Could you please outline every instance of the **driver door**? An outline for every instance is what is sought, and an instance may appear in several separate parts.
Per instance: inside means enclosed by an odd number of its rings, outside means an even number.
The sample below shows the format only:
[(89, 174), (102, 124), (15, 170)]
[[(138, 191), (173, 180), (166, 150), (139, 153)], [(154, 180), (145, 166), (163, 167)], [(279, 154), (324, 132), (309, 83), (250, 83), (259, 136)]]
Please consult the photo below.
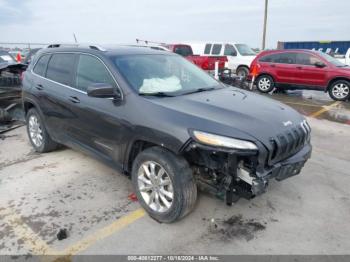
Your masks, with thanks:
[(101, 59), (93, 55), (85, 54), (80, 54), (77, 66), (75, 82), (76, 88), (85, 94), (79, 96), (79, 107), (74, 106), (75, 113), (79, 116), (79, 120), (73, 127), (71, 131), (81, 144), (108, 160), (113, 160), (117, 163), (120, 156), (120, 145), (125, 142), (124, 135), (128, 132), (123, 132), (123, 126), (119, 117), (121, 104), (110, 98), (103, 98), (91, 97), (87, 95), (87, 89), (91, 84), (102, 83), (106, 83), (111, 85), (116, 88), (117, 92), (120, 92), (116, 82), (110, 71)]
[(327, 66), (323, 67), (319, 67), (315, 66), (315, 62), (320, 62), (325, 63), (319, 58), (311, 54), (305, 53), (298, 53), (296, 59), (295, 82), (297, 84), (305, 87), (318, 88), (323, 89), (327, 84), (327, 70), (328, 72)]

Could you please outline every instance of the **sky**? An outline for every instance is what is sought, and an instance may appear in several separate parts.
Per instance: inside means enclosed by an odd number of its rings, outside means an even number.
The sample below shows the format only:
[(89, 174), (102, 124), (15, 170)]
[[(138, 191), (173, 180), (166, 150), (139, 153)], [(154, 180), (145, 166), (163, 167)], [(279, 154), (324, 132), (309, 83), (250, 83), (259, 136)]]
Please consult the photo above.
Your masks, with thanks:
[[(74, 32), (79, 42), (86, 43), (111, 44), (120, 43), (135, 43), (136, 38), (159, 42), (174, 43), (193, 41), (221, 41), (245, 43), (253, 47), (261, 47), (264, 6), (264, 0), (153, 0), (22, 0), (0, 0), (0, 42), (25, 42), (66, 43), (74, 41), (73, 34)], [(350, 40), (350, 0), (269, 0), (267, 32), (267, 47), (275, 48), (278, 41), (337, 40)]]

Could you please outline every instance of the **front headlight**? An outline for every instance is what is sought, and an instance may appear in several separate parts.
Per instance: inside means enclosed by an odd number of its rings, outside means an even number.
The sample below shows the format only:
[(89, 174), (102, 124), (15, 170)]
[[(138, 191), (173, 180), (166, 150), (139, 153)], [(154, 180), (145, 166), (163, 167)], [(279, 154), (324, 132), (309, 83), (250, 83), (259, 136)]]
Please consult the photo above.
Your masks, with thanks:
[(216, 146), (221, 147), (238, 149), (253, 150), (258, 150), (257, 146), (253, 143), (249, 141), (236, 139), (217, 135), (203, 132), (199, 131), (193, 131), (194, 136), (197, 141), (207, 145)]

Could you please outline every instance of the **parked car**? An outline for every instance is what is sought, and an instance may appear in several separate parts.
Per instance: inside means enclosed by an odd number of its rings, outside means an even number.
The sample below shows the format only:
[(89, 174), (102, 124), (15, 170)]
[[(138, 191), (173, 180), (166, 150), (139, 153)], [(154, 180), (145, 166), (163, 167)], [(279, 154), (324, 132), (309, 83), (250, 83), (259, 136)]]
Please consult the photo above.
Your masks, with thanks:
[(335, 56), (335, 58), (336, 58), (341, 62), (344, 64), (348, 65), (349, 67), (350, 65), (350, 48), (349, 48), (346, 53), (345, 55), (341, 56)]
[(218, 69), (221, 70), (225, 69), (225, 63), (227, 62), (227, 58), (224, 56), (210, 56), (198, 55), (194, 55), (192, 49), (190, 45), (180, 44), (171, 44), (169, 45), (164, 45), (167, 49), (184, 57), (204, 70), (209, 71), (214, 71), (215, 69), (215, 62), (218, 62)]
[(5, 109), (10, 105), (17, 102), (16, 99), (20, 101), (21, 93), (21, 77), (20, 79), (21, 74), (25, 69), (19, 64), (17, 62), (7, 51), (0, 50), (0, 122), (6, 122), (11, 119)]
[(309, 50), (299, 50), (283, 50), (265, 51), (259, 54), (252, 63), (251, 68), (251, 74), (249, 79), (252, 79), (252, 74), (253, 68), (257, 69), (258, 74), (256, 78), (256, 86), (259, 91), (265, 93), (272, 91), (275, 87), (282, 89), (306, 89), (319, 90), (328, 92), (331, 98), (335, 100), (342, 101), (349, 99), (350, 93), (350, 68), (335, 58), (322, 52)]
[(54, 150), (60, 144), (85, 151), (125, 173), (131, 176), (133, 186), (139, 202), (154, 219), (163, 222), (172, 222), (183, 217), (193, 209), (197, 195), (197, 185), (210, 188), (214, 192), (226, 195), (226, 201), (230, 206), (236, 197), (252, 198), (264, 192), (270, 180), (275, 178), (279, 181), (298, 174), (311, 154), (310, 128), (303, 116), (289, 107), (271, 99), (222, 84), (187, 60), (173, 53), (143, 48), (123, 47), (103, 51), (90, 45), (90, 48), (50, 48), (39, 51), (25, 73), (23, 84), (23, 105), (26, 116), (28, 137), (35, 150), (42, 153)]
[(251, 49), (248, 45), (244, 44), (229, 43), (217, 42), (210, 42), (206, 43), (189, 43), (194, 50), (195, 54), (211, 56), (227, 56), (227, 62), (225, 66), (230, 69), (239, 76), (243, 78), (247, 77), (249, 73), (249, 68), (251, 63), (256, 56), (256, 52)]
[(13, 57), (9, 52), (4, 50), (0, 50), (0, 70), (4, 68), (6, 68), (10, 65), (12, 64), (16, 64), (17, 63), (16, 61)]

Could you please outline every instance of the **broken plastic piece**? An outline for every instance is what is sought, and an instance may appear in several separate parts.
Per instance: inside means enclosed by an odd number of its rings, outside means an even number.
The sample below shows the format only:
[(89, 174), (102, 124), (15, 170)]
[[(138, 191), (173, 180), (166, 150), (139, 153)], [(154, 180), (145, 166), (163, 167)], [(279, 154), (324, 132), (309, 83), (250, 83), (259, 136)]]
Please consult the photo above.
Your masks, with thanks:
[(134, 202), (137, 201), (137, 197), (135, 193), (131, 193), (128, 197), (128, 199)]

